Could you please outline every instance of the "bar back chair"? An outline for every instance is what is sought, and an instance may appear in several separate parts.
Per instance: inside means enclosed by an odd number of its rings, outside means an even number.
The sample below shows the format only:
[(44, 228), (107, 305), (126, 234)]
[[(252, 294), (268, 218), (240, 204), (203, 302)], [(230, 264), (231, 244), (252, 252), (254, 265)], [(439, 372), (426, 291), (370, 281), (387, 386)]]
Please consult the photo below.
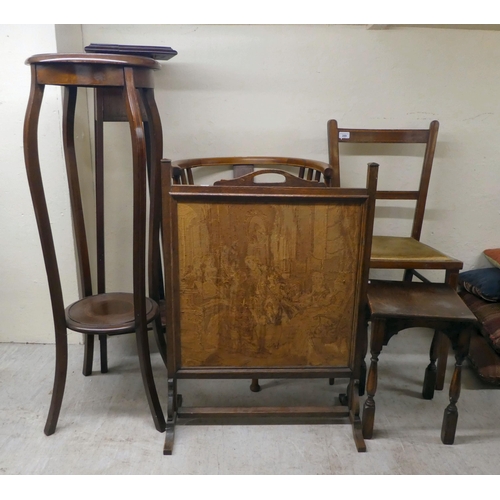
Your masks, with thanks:
[[(338, 189), (296, 177), (289, 173), (274, 169), (252, 172), (241, 177), (217, 182), (212, 186), (177, 185), (172, 183), (174, 167), (164, 160), (162, 167), (162, 214), (167, 316), (168, 414), (164, 454), (172, 454), (175, 423), (206, 423), (229, 418), (237, 421), (296, 418), (312, 420), (349, 417), (358, 451), (366, 451), (360, 428), (358, 386), (361, 356), (359, 340), (365, 331), (366, 295), (378, 164), (369, 164), (367, 189)], [(177, 385), (178, 379), (327, 378), (333, 376), (349, 379), (347, 406), (237, 407), (183, 407)], [(271, 173), (284, 177), (284, 182), (256, 182), (256, 177)]]
[[(440, 122), (433, 120), (426, 129), (373, 129), (339, 128), (337, 121), (333, 119), (328, 121), (327, 128), (329, 163), (333, 170), (332, 179), (337, 180), (340, 187), (341, 165), (341, 144), (371, 144), (375, 148), (377, 144), (405, 145), (409, 148), (416, 144), (421, 144), (424, 149), (418, 189), (410, 190), (380, 190), (380, 182), (376, 200), (410, 201), (415, 202), (410, 236), (394, 235), (373, 235), (370, 265), (371, 269), (393, 269), (404, 270), (403, 281), (410, 281), (415, 277), (424, 282), (430, 281), (417, 270), (441, 270), (445, 272), (444, 282), (456, 287), (458, 280), (458, 274), (463, 266), (462, 262), (420, 241), (431, 174)], [(446, 338), (435, 332), (441, 339), (439, 343), (441, 352), (439, 358), (436, 389), (443, 389), (446, 366), (446, 359), (449, 345)]]
[[(103, 337), (135, 332), (141, 372), (148, 402), (156, 429), (162, 433), (165, 429), (165, 421), (154, 382), (149, 349), (148, 324), (160, 331), (159, 307), (155, 295), (160, 288), (151, 269), (157, 269), (160, 251), (159, 242), (160, 208), (159, 187), (159, 172), (162, 144), (161, 122), (153, 95), (153, 71), (159, 69), (159, 64), (152, 59), (138, 56), (75, 54), (43, 54), (32, 56), (25, 62), (31, 66), (31, 89), (24, 125), (24, 148), (26, 169), (47, 273), (55, 329), (56, 361), (53, 392), (45, 429), (47, 435), (54, 434), (60, 412), (65, 386), (68, 360), (67, 345), (67, 329), (82, 333), (85, 339), (84, 375), (91, 375), (94, 336)], [(102, 144), (97, 140), (96, 183), (96, 211), (98, 234), (98, 278), (97, 286), (92, 282), (89, 252), (78, 174), (75, 148), (74, 127), (77, 92), (79, 87), (95, 89), (98, 95), (96, 111), (102, 113), (105, 93), (109, 91), (130, 126), (133, 160), (133, 229), (132, 254), (133, 290), (129, 292), (106, 292), (104, 276)], [(54, 243), (42, 179), (38, 149), (38, 124), (45, 85), (55, 85), (64, 88), (63, 121), (63, 141), (74, 234), (74, 244), (76, 248), (81, 299), (65, 307)], [(147, 232), (147, 158), (149, 154), (151, 173), (149, 236)], [(153, 296), (148, 297), (146, 291), (146, 241), (149, 237), (150, 289)], [(101, 361), (101, 371), (108, 371), (103, 349)]]
[(330, 186), (334, 185), (334, 179), (332, 178), (334, 171), (328, 164), (320, 161), (305, 159), (282, 157), (220, 157), (191, 159), (179, 160), (172, 162), (173, 170), (173, 180), (175, 184), (195, 185), (195, 173), (206, 175), (207, 171), (216, 169), (221, 167), (232, 169), (234, 177), (239, 177), (260, 168), (260, 169), (267, 168), (282, 169), (291, 173), (302, 179), (319, 182), (324, 182), (326, 186)]

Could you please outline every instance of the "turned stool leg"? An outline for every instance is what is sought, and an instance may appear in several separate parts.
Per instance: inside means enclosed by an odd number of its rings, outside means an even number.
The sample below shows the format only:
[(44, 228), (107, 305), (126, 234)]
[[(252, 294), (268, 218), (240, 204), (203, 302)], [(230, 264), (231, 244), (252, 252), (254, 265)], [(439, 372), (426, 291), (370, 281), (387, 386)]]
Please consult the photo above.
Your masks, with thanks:
[(441, 434), (441, 439), (444, 444), (453, 444), (455, 436), (458, 418), (458, 411), (456, 404), (460, 396), (462, 364), (464, 359), (468, 354), (471, 330), (468, 328), (464, 328), (459, 335), (458, 344), (455, 358), (456, 360), (455, 368), (450, 386), (449, 396), (450, 402), (444, 412)]
[(378, 357), (382, 349), (385, 327), (385, 320), (372, 319), (372, 327), (370, 348), (371, 356), (371, 361), (366, 384), (367, 398), (363, 406), (362, 423), (362, 434), (365, 439), (371, 439), (373, 434), (375, 411), (375, 404), (374, 397), (377, 389), (378, 369)]
[(430, 362), (425, 371), (424, 381), (423, 386), (422, 394), (423, 398), (429, 400), (433, 399), (436, 386), (437, 371), (436, 362), (441, 345), (439, 332), (436, 330), (433, 337), (430, 349)]
[(448, 354), (449, 350), (449, 339), (442, 332), (436, 331), (434, 334), (438, 336), (437, 361), (437, 370), (435, 388), (437, 390), (442, 390), (444, 386)]

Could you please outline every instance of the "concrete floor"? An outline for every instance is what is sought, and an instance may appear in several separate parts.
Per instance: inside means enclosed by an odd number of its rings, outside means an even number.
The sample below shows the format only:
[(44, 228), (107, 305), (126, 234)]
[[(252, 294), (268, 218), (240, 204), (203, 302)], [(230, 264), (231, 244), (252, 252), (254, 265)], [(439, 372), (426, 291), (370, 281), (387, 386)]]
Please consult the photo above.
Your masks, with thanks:
[[(367, 453), (357, 453), (349, 424), (321, 425), (253, 425), (177, 426), (173, 456), (162, 455), (164, 436), (154, 429), (143, 390), (132, 335), (116, 337), (109, 340), (109, 373), (83, 377), (81, 370), (83, 346), (70, 346), (69, 370), (65, 396), (56, 433), (48, 438), (43, 432), (52, 386), (55, 347), (48, 345), (0, 344), (0, 474), (5, 475), (161, 475), (165, 474), (228, 475), (240, 474), (271, 475), (393, 474), (397, 475), (498, 474), (500, 458), (500, 433), (498, 429), (500, 410), (500, 389), (483, 384), (468, 366), (464, 368), (457, 435), (453, 446), (444, 446), (439, 439), (443, 412), (448, 402), (448, 386), (455, 361), (450, 353), (445, 390), (437, 392), (432, 401), (423, 400), (420, 394), (431, 336), (430, 330), (413, 329), (402, 333), (392, 339), (380, 356), (374, 439), (367, 441)], [(345, 390), (345, 380), (338, 380), (334, 386), (322, 380), (287, 380), (262, 381), (263, 390), (257, 394), (249, 392), (249, 381), (181, 381), (180, 388), (186, 406), (210, 401), (214, 404), (285, 404), (327, 402)], [(152, 354), (160, 397), (166, 410), (166, 374), (158, 352)]]

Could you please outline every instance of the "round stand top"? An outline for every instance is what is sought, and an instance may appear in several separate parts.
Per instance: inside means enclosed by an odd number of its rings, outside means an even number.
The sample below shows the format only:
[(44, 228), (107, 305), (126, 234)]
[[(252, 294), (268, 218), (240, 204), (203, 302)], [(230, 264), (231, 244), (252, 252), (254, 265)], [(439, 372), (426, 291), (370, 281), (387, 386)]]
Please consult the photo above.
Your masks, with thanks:
[(141, 56), (129, 55), (101, 54), (73, 53), (54, 53), (52, 54), (39, 54), (29, 57), (24, 63), (28, 65), (35, 64), (97, 64), (104, 65), (131, 66), (158, 70), (161, 66), (157, 61), (151, 58)]

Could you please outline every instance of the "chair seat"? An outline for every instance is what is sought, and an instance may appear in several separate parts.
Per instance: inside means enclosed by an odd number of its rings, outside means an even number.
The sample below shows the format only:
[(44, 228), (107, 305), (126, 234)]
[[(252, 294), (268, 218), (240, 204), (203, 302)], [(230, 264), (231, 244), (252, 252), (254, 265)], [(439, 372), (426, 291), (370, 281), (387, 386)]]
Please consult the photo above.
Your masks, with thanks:
[(409, 268), (428, 269), (460, 269), (464, 266), (462, 262), (447, 255), (425, 244), (410, 237), (374, 236), (372, 241), (371, 268), (378, 268), (405, 269)]
[[(90, 296), (75, 302), (66, 308), (66, 320), (68, 328), (74, 331), (89, 334), (106, 334), (110, 335), (114, 334), (129, 333), (135, 331), (134, 306), (134, 297), (132, 293), (125, 293), (118, 292), (114, 293), (107, 293)], [(159, 309), (157, 303), (146, 297), (146, 317), (149, 324), (157, 315)]]
[(475, 316), (463, 302), (452, 287), (443, 283), (400, 282), (392, 281), (370, 281), (368, 288), (368, 300), (372, 318), (384, 318), (399, 319), (416, 318), (429, 321), (436, 320), (466, 322), (474, 323), (477, 321)]

